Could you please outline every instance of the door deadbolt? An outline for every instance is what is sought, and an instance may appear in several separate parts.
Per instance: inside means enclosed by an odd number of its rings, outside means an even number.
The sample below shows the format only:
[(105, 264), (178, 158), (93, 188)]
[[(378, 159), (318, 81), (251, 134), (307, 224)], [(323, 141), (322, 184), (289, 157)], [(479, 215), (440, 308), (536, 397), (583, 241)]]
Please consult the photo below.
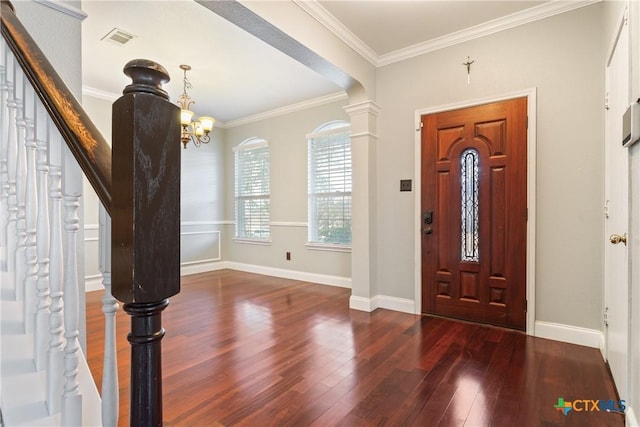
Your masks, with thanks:
[(626, 247), (627, 243), (627, 234), (625, 233), (621, 236), (617, 234), (612, 234), (609, 239), (610, 243), (615, 244), (623, 243)]
[(432, 224), (433, 220), (433, 211), (426, 211), (424, 214), (423, 218), (424, 224)]

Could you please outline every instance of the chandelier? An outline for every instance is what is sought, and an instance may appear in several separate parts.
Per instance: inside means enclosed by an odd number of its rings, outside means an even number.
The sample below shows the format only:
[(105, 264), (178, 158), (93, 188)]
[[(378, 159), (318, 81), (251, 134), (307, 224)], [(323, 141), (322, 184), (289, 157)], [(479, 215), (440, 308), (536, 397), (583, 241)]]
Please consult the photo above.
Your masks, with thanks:
[(187, 89), (193, 88), (185, 73), (192, 68), (188, 65), (179, 65), (184, 72), (183, 85), (183, 93), (177, 102), (181, 109), (181, 140), (186, 150), (187, 144), (191, 141), (197, 148), (202, 144), (206, 144), (210, 142), (210, 133), (215, 122), (214, 117), (201, 116), (196, 123), (193, 119), (194, 113), (189, 109), (191, 105), (195, 103), (187, 93)]

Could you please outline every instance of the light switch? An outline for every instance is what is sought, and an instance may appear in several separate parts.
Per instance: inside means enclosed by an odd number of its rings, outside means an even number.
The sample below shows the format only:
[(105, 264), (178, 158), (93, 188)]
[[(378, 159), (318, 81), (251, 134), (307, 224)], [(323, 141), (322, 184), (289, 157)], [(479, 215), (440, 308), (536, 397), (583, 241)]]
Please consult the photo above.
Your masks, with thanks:
[(400, 191), (412, 191), (412, 180), (408, 179), (409, 180), (400, 180)]

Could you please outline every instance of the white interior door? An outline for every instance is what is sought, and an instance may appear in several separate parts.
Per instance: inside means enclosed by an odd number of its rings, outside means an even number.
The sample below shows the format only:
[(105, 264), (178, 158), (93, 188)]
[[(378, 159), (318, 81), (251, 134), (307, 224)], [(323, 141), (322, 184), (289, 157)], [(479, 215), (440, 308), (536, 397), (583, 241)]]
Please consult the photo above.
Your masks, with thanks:
[(622, 117), (629, 104), (629, 34), (627, 20), (622, 18), (615, 43), (611, 50), (606, 70), (608, 107), (606, 114), (605, 169), (605, 178), (606, 182), (605, 193), (606, 206), (605, 213), (605, 271), (604, 286), (605, 334), (606, 356), (621, 399), (625, 399), (627, 391), (628, 347), (628, 315), (629, 277), (628, 254), (626, 243), (619, 241), (615, 245), (616, 236), (626, 236), (629, 218), (629, 158), (628, 149), (622, 146)]

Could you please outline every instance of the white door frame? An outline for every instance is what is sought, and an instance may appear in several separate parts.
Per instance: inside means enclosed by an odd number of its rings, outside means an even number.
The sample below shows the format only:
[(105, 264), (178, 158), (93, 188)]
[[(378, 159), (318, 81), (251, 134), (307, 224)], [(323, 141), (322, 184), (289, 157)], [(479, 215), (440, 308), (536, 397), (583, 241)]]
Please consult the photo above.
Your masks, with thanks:
[[(621, 147), (622, 141), (611, 135), (612, 123), (620, 126), (622, 113), (629, 104), (631, 89), (631, 36), (628, 20), (628, 4), (618, 18), (612, 38), (612, 44), (608, 47), (605, 67), (606, 93), (611, 94), (612, 88), (619, 88), (612, 80), (618, 81), (615, 72), (621, 70), (626, 72), (627, 86), (620, 88), (622, 96), (612, 100), (607, 94), (610, 108), (617, 108), (619, 104), (611, 104), (617, 102), (622, 102), (624, 106), (617, 117), (610, 117), (613, 110), (609, 110), (605, 118), (605, 204), (603, 266), (604, 277), (603, 284), (603, 309), (612, 309), (607, 313), (609, 319), (617, 319), (618, 323), (610, 322), (616, 327), (615, 331), (607, 327), (603, 327), (604, 343), (602, 351), (605, 359), (609, 363), (611, 372), (619, 394), (622, 399), (626, 399), (630, 378), (630, 351), (629, 322), (631, 310), (629, 306), (631, 294), (630, 287), (630, 276), (631, 272), (628, 246), (624, 251), (626, 271), (620, 271), (621, 265), (617, 265), (620, 255), (620, 248), (612, 248), (608, 240), (609, 234), (629, 232), (629, 213), (630, 205), (629, 195), (630, 175), (628, 149)], [(627, 194), (622, 194), (620, 210), (627, 217), (621, 216), (623, 224), (609, 223), (607, 207), (611, 194), (610, 190), (612, 150), (616, 150), (623, 157), (627, 164), (626, 177), (619, 177), (627, 180)], [(611, 66), (616, 52), (621, 52), (617, 55), (626, 55), (626, 70), (622, 67), (612, 70)], [(611, 278), (611, 272), (620, 272), (621, 280), (626, 276), (622, 289), (626, 288), (625, 294), (621, 297), (613, 297), (621, 294), (616, 287), (618, 282)], [(618, 346), (611, 351), (611, 330), (619, 342), (613, 341)], [(624, 47), (619, 47), (622, 40)]]
[(526, 330), (527, 335), (535, 335), (535, 272), (536, 202), (536, 117), (537, 91), (535, 87), (501, 95), (491, 96), (415, 110), (416, 131), (415, 136), (415, 174), (414, 178), (415, 186), (415, 212), (414, 223), (415, 229), (414, 238), (415, 268), (414, 279), (415, 283), (414, 304), (416, 314), (420, 314), (422, 310), (422, 253), (421, 242), (422, 238), (421, 175), (422, 168), (421, 143), (421, 116), (436, 113), (454, 110), (522, 97), (527, 97), (528, 126), (527, 131), (527, 209), (529, 213), (527, 225), (526, 295), (527, 299)]

